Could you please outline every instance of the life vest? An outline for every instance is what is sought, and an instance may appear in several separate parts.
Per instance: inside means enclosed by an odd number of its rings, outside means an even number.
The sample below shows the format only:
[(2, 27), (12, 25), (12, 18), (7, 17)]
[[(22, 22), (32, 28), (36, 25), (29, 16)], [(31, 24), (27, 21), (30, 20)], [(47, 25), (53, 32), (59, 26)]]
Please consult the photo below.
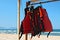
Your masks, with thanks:
[(23, 32), (24, 34), (31, 33), (32, 28), (30, 24), (32, 23), (30, 23), (31, 19), (30, 21), (30, 15), (29, 17), (30, 12), (28, 13), (27, 14), (24, 20), (23, 21)]
[[(21, 25), (24, 25), (21, 27), (23, 30), (23, 34), (33, 33), (31, 34), (34, 36), (38, 34), (40, 33), (38, 32), (50, 32), (54, 29), (52, 29), (52, 25), (47, 13), (46, 9), (45, 9), (41, 7), (36, 7), (38, 8), (34, 9), (34, 19), (32, 19), (31, 14), (31, 12), (30, 11), (26, 12), (26, 14), (24, 20), (23, 20)], [(33, 21), (32, 22), (32, 20), (33, 20)], [(21, 30), (21, 32), (22, 32), (22, 31)]]
[[(51, 32), (53, 29), (52, 29), (52, 25), (51, 22), (48, 16), (46, 9), (43, 8), (40, 8), (40, 12), (42, 12), (42, 14), (43, 16), (42, 16), (42, 20), (44, 25), (44, 28), (45, 29), (44, 32)], [(41, 14), (41, 13), (40, 14)]]

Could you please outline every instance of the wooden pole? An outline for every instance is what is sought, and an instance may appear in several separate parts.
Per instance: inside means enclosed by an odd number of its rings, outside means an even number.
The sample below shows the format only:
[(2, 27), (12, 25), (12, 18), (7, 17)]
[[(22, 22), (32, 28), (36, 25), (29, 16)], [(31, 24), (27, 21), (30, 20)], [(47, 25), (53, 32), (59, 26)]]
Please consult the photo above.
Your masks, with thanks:
[(32, 2), (36, 2), (40, 0), (31, 0)]
[(18, 24), (17, 22), (18, 29), (17, 27), (18, 33), (18, 40), (21, 40), (19, 39), (20, 35), (19, 33), (20, 31), (20, 0), (18, 0)]
[[(17, 27), (18, 31), (18, 40), (21, 40), (19, 39), (20, 35), (19, 33), (20, 31), (20, 0), (18, 0), (18, 29)], [(27, 40), (27, 33), (25, 36), (25, 40)]]
[(25, 40), (29, 40), (27, 39), (28, 35), (26, 33), (25, 38)]

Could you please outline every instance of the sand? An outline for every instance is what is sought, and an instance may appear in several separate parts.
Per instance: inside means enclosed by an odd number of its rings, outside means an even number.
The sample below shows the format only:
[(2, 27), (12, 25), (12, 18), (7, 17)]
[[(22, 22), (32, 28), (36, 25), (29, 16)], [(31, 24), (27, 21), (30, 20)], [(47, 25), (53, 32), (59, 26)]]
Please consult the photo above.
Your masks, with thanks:
[(18, 40), (18, 38), (17, 34), (0, 34), (0, 40)]
[[(36, 36), (31, 39), (34, 40), (60, 40), (60, 36), (49, 36), (48, 39), (46, 35), (41, 35), (39, 39), (37, 36)], [(24, 34), (20, 40), (25, 40), (25, 36)], [(28, 36), (28, 40), (30, 40), (30, 36)]]
[[(0, 34), (0, 40), (18, 40), (18, 35), (16, 34)], [(37, 36), (36, 36), (31, 39), (34, 40), (60, 40), (60, 36), (49, 36), (48, 39), (46, 35), (41, 35), (39, 39)], [(20, 40), (25, 40), (25, 36), (24, 34)], [(30, 34), (28, 37), (28, 40), (30, 40)]]

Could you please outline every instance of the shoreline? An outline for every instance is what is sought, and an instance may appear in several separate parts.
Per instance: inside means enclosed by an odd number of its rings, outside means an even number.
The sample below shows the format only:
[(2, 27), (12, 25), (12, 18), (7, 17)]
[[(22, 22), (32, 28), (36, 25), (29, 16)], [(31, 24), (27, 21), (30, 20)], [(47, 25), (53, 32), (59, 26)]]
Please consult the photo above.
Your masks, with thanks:
[[(18, 40), (18, 35), (16, 34), (7, 34), (3, 33), (1, 34), (0, 35), (0, 40)], [(50, 35), (49, 36), (47, 39), (47, 35), (40, 35), (40, 38), (39, 38), (36, 36), (31, 39), (34, 40), (60, 40), (60, 36), (56, 36)], [(19, 40), (25, 40), (25, 34), (23, 34), (22, 38)], [(31, 35), (28, 35), (28, 40), (30, 40)]]
[[(31, 39), (34, 40), (60, 40), (60, 36), (55, 36), (49, 35), (48, 39), (47, 36), (48, 35), (40, 35), (40, 38), (39, 38), (36, 36)], [(20, 40), (25, 40), (25, 36), (24, 34)], [(28, 34), (28, 40), (30, 40), (30, 36)]]

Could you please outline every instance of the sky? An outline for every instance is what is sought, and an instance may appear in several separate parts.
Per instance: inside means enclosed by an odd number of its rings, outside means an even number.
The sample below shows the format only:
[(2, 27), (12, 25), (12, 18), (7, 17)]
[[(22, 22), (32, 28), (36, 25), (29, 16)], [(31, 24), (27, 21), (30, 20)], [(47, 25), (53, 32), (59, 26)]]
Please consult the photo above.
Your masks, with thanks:
[(0, 0), (0, 29), (2, 29), (6, 28), (7, 30), (7, 28), (12, 29), (10, 28), (16, 29), (17, 25), (17, 0)]
[[(3, 29), (6, 28), (10, 28), (8, 29), (14, 28), (12, 29), (17, 28), (17, 0), (0, 0), (0, 29), (3, 28)], [(49, 18), (51, 21), (53, 28), (54, 29), (60, 29), (60, 2), (50, 2), (52, 3), (47, 3), (42, 5), (44, 9), (45, 8), (46, 9), (48, 14)], [(21, 0), (20, 11), (20, 24), (21, 22), (24, 18), (24, 9), (26, 6), (26, 1), (30, 1), (28, 0), (23, 0), (25, 1)]]
[[(53, 29), (60, 29), (60, 0), (59, 2), (57, 1), (58, 2), (54, 2), (43, 4), (42, 3), (43, 8), (45, 8), (48, 14), (48, 15), (53, 27)], [(30, 0), (23, 0), (25, 1), (21, 0), (20, 13), (20, 20), (21, 18), (20, 23), (21, 23), (24, 18), (25, 14), (24, 10), (26, 6), (26, 2)], [(46, 0), (42, 0), (44, 1)], [(35, 5), (34, 4), (34, 6), (35, 6)]]

